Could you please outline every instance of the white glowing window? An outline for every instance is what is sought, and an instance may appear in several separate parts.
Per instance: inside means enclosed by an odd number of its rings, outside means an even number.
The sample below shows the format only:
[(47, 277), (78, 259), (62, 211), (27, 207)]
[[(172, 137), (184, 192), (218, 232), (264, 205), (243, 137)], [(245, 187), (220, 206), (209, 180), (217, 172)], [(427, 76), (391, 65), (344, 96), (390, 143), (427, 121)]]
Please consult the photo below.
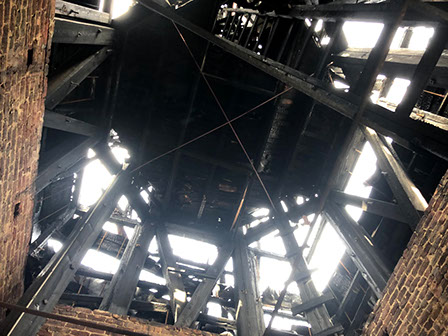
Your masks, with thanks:
[(222, 315), (221, 305), (215, 302), (208, 302), (207, 305), (207, 315), (213, 316), (216, 317), (221, 317)]
[(96, 250), (90, 249), (85, 256), (82, 261), (82, 265), (89, 267), (97, 271), (101, 272), (114, 274), (118, 269), (120, 261), (117, 259), (104, 253), (100, 252)]
[(130, 0), (113, 0), (112, 4), (111, 15), (111, 19), (115, 19), (126, 13), (135, 2), (136, 1)]
[(113, 234), (118, 234), (118, 228), (116, 224), (110, 222), (106, 222), (103, 226), (103, 230), (104, 230)]
[(347, 41), (349, 48), (373, 48), (375, 45), (379, 37), (384, 26), (384, 23), (365, 22), (351, 21), (346, 21), (343, 25), (343, 31)]
[(412, 33), (411, 38), (409, 42), (409, 49), (418, 50), (424, 50), (427, 48), (429, 41), (434, 34), (434, 28), (430, 27), (425, 27), (422, 26), (418, 27), (414, 27)]
[(162, 277), (160, 277), (156, 275), (145, 270), (142, 270), (140, 273), (139, 280), (146, 281), (154, 283), (161, 285), (165, 285), (166, 284), (166, 280)]
[(397, 105), (401, 102), (406, 92), (409, 85), (410, 85), (410, 81), (406, 79), (399, 78), (395, 78), (386, 98), (387, 101)]
[(256, 210), (251, 214), (253, 217), (264, 217), (268, 215), (270, 211), (268, 210), (270, 209), (265, 208), (261, 208)]
[(184, 237), (173, 235), (168, 235), (171, 247), (172, 247), (174, 255), (190, 260), (205, 264), (213, 264), (217, 257), (218, 253), (216, 246), (200, 241)]
[(48, 241), (48, 247), (50, 247), (54, 252), (58, 252), (62, 247), (63, 245), (60, 241), (50, 238)]
[(259, 275), (260, 273), (259, 289), (261, 294), (264, 291), (269, 287), (275, 290), (280, 292), (284, 287), (285, 283), (290, 276), (291, 271), (291, 267), (290, 263), (286, 261), (282, 261), (270, 258), (265, 257), (261, 257), (259, 265)]

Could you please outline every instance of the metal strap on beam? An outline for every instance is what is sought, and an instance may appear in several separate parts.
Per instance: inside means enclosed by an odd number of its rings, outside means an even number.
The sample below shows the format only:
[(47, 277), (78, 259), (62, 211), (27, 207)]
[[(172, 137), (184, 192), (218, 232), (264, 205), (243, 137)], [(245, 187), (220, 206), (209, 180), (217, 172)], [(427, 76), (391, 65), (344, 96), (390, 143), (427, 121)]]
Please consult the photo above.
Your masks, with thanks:
[(154, 229), (149, 221), (145, 221), (142, 225), (135, 227), (132, 239), (130, 240), (120, 261), (119, 267), (106, 290), (101, 303), (100, 309), (109, 311), (114, 314), (127, 315), (129, 309), (132, 302), (139, 279), (140, 273), (143, 268), (146, 259), (148, 255), (148, 249), (151, 241), (155, 233)]
[(54, 33), (52, 41), (53, 43), (76, 44), (101, 45), (110, 45), (113, 43), (114, 29), (110, 27), (88, 23), (69, 19), (55, 17), (55, 24)]
[(367, 213), (371, 213), (376, 215), (393, 219), (404, 223), (408, 223), (408, 218), (404, 216), (398, 204), (393, 203), (369, 198), (365, 198), (358, 196), (347, 194), (341, 191), (333, 190), (330, 195), (329, 198), (336, 203), (342, 205), (351, 205), (360, 208)]
[(219, 250), (218, 256), (213, 265), (208, 268), (206, 272), (203, 280), (198, 286), (194, 292), (190, 300), (186, 305), (175, 324), (176, 326), (190, 327), (193, 322), (197, 319), (201, 311), (209, 300), (210, 294), (215, 286), (232, 254), (234, 245), (231, 241)]
[[(79, 221), (69, 237), (67, 242), (58, 253), (55, 254), (48, 264), (31, 285), (19, 301), (19, 305), (29, 308), (33, 307), (43, 312), (51, 312), (59, 300), (64, 291), (80, 266), (81, 262), (89, 248), (91, 247), (101, 232), (104, 222), (109, 218), (122, 194), (122, 190), (129, 182), (129, 177), (125, 172), (116, 177), (110, 186), (96, 203), (89, 211), (86, 216)], [(0, 330), (7, 331), (8, 335), (14, 336), (35, 335), (46, 320), (43, 318), (16, 312), (11, 312), (0, 327)]]
[(368, 233), (358, 224), (351, 217), (343, 208), (328, 200), (324, 210), (329, 221), (333, 226), (338, 234), (344, 241), (346, 245), (352, 252), (352, 256), (353, 260), (362, 274), (373, 290), (377, 297), (380, 297), (382, 291), (385, 287), (390, 275), (390, 273), (369, 239)]
[(36, 193), (41, 191), (50, 184), (57, 176), (76, 164), (77, 162), (81, 160), (86, 156), (88, 149), (94, 147), (102, 138), (101, 134), (87, 139), (73, 149), (71, 143), (64, 143), (60, 145), (46, 156), (42, 158), (42, 164), (35, 182)]
[(97, 126), (66, 116), (62, 114), (56, 113), (46, 109), (44, 117), (44, 127), (55, 129), (67, 132), (86, 136), (90, 137), (95, 135), (98, 131)]
[(45, 103), (46, 108), (52, 110), (71, 92), (90, 74), (111, 54), (111, 49), (105, 47), (91, 55), (84, 60), (74, 65), (53, 78), (49, 80), (46, 100)]
[(421, 216), (419, 212), (424, 212), (428, 204), (418, 189), (410, 179), (401, 165), (398, 159), (391, 150), (389, 150), (388, 146), (379, 136), (374, 130), (363, 126), (361, 129), (376, 155), (380, 169), (385, 173), (385, 177), (397, 201), (399, 206), (402, 210), (403, 215), (408, 219), (407, 222), (413, 231), (414, 230)]

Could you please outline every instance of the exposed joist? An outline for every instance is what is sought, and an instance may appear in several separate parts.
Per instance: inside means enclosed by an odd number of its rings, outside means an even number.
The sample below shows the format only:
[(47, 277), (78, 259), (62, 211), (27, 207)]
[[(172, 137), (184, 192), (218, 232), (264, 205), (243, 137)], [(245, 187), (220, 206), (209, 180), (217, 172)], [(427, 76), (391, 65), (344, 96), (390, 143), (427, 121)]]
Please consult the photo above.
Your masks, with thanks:
[(104, 294), (100, 309), (109, 311), (114, 314), (127, 315), (129, 308), (130, 308), (139, 279), (140, 273), (143, 268), (146, 259), (148, 255), (148, 249), (151, 241), (154, 236), (155, 232), (151, 222), (148, 220), (141, 225), (135, 227), (132, 239), (130, 240), (120, 261), (119, 267), (112, 279)]
[(57, 178), (57, 176), (67, 170), (85, 157), (87, 154), (88, 149), (93, 147), (101, 140), (102, 136), (98, 135), (99, 136), (92, 137), (85, 140), (80, 144), (74, 148), (72, 147), (72, 143), (68, 142), (60, 145), (43, 157), (41, 159), (41, 166), (39, 170), (39, 173), (36, 179), (35, 184), (36, 193), (40, 192)]
[[(139, 4), (173, 21), (197, 35), (205, 39), (226, 51), (243, 60), (316, 100), (317, 102), (327, 106), (346, 117), (353, 119), (358, 108), (356, 102), (358, 98), (351, 94), (338, 91), (326, 84), (289, 67), (256, 54), (234, 43), (218, 37), (186, 20), (169, 9), (163, 8), (150, 0), (141, 0)], [(392, 137), (395, 141), (408, 148), (414, 148), (416, 143), (421, 147), (442, 158), (447, 159), (448, 145), (448, 139), (443, 131), (429, 125), (411, 119), (399, 120), (393, 113), (380, 106), (368, 103), (367, 109), (361, 118), (360, 123), (375, 129), (382, 134)]]
[(397, 204), (393, 203), (369, 198), (365, 198), (358, 196), (347, 194), (341, 191), (333, 190), (330, 195), (329, 198), (336, 203), (340, 205), (351, 205), (360, 208), (365, 212), (374, 214), (380, 216), (390, 218), (407, 224), (408, 218), (404, 216), (400, 208)]
[(48, 110), (46, 110), (44, 117), (44, 127), (55, 129), (71, 133), (87, 136), (91, 136), (95, 135), (98, 131), (97, 126), (87, 123), (83, 121), (66, 116), (65, 115)]
[(55, 20), (55, 24), (54, 33), (52, 41), (53, 43), (76, 44), (101, 45), (110, 45), (113, 43), (114, 33), (114, 29), (110, 27), (68, 19), (56, 17)]
[(208, 301), (211, 293), (231, 256), (233, 249), (233, 242), (231, 241), (218, 250), (218, 256), (213, 265), (208, 268), (205, 274), (205, 278), (203, 280), (198, 286), (191, 297), (191, 300), (186, 305), (175, 324), (179, 326), (190, 327), (193, 322), (198, 318), (200, 311), (204, 308)]
[(407, 175), (407, 174), (393, 151), (388, 148), (388, 144), (384, 142), (382, 138), (373, 130), (369, 128), (363, 127), (362, 130), (368, 142), (370, 143), (377, 158), (380, 169), (385, 173), (385, 177), (396, 199), (399, 206), (402, 210), (403, 215), (408, 219), (407, 222), (413, 231), (421, 217), (421, 212), (425, 211), (428, 204), (419, 190)]
[(328, 200), (324, 210), (329, 221), (343, 240), (348, 248), (352, 251), (351, 257), (366, 280), (373, 290), (377, 297), (380, 297), (382, 291), (385, 287), (390, 276), (390, 272), (385, 265), (380, 256), (368, 238), (369, 236), (365, 229), (355, 222), (347, 212), (340, 206)]
[[(69, 237), (67, 242), (58, 253), (54, 255), (47, 266), (34, 281), (19, 301), (19, 305), (29, 308), (32, 307), (44, 312), (51, 312), (59, 300), (64, 291), (80, 266), (83, 258), (100, 233), (104, 222), (109, 218), (122, 194), (123, 187), (129, 183), (129, 176), (125, 173), (118, 176), (91, 209), (87, 215), (78, 222)], [(14, 311), (9, 314), (0, 328), (0, 330), (9, 330), (8, 335), (14, 336), (35, 335), (46, 320), (43, 318)]]
[(46, 108), (52, 110), (72, 91), (90, 74), (111, 54), (111, 49), (105, 47), (91, 55), (82, 61), (72, 66), (49, 80), (47, 94), (45, 104)]
[(110, 22), (110, 14), (108, 13), (96, 10), (83, 6), (69, 2), (60, 0), (56, 0), (55, 9), (55, 14), (60, 15), (67, 16), (73, 18), (82, 19), (106, 24)]

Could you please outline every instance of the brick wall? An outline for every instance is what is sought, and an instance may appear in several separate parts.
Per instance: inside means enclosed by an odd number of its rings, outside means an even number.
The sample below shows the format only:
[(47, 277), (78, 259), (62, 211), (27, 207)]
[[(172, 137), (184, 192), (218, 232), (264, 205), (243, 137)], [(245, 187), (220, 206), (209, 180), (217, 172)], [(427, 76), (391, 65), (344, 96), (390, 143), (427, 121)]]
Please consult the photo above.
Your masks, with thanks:
[[(23, 275), (31, 229), (31, 221), (33, 210), (33, 184), (36, 173), (42, 126), (46, 85), (46, 66), (48, 60), (54, 9), (54, 0), (0, 0), (0, 301), (15, 302), (23, 293)], [(4, 315), (0, 309), (0, 321)]]
[(420, 222), (403, 255), (396, 267), (386, 287), (383, 297), (377, 304), (364, 329), (363, 335), (370, 336), (400, 335), (419, 336), (427, 335), (431, 336), (448, 335), (448, 198), (448, 170), (440, 183), (434, 195), (424, 216)]
[[(185, 328), (181, 328), (170, 325), (166, 325), (136, 318), (127, 316), (121, 316), (104, 311), (96, 310), (92, 311), (91, 309), (68, 306), (56, 306), (54, 313), (90, 321), (136, 332), (144, 333), (148, 335), (167, 336), (177, 335), (182, 336), (212, 336), (217, 334)], [(54, 320), (48, 320), (42, 327), (37, 336), (57, 336), (62, 335), (66, 336), (70, 335), (75, 336), (88, 336), (111, 335), (118, 335), (100, 330)]]

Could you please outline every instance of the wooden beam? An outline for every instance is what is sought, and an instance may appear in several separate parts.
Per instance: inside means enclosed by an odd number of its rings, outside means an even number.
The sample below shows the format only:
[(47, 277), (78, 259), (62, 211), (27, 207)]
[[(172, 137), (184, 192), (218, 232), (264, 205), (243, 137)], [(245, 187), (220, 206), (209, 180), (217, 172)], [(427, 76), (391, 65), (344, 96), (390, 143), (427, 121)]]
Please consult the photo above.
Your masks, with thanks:
[(335, 315), (337, 320), (340, 321), (345, 311), (345, 309), (349, 301), (352, 291), (354, 287), (358, 282), (359, 278), (360, 280), (361, 274), (359, 270), (358, 270), (355, 275), (351, 281), (349, 286), (347, 290), (344, 295), (342, 300)]
[(83, 121), (66, 116), (65, 115), (48, 110), (46, 110), (44, 116), (44, 127), (55, 129), (71, 133), (73, 133), (90, 137), (95, 135), (98, 131), (97, 126), (87, 123)]
[(82, 61), (72, 66), (49, 80), (47, 94), (45, 104), (46, 108), (52, 110), (71, 92), (90, 74), (111, 54), (111, 49), (105, 47), (97, 51)]
[(114, 29), (110, 27), (68, 19), (56, 17), (55, 20), (55, 24), (54, 33), (52, 41), (53, 43), (76, 44), (99, 45), (110, 45), (113, 43)]
[(200, 311), (204, 308), (208, 301), (211, 293), (224, 270), (224, 269), (232, 254), (234, 245), (232, 241), (231, 241), (218, 250), (218, 256), (213, 265), (208, 268), (205, 274), (205, 278), (203, 280), (198, 286), (191, 297), (191, 300), (186, 305), (175, 324), (176, 326), (190, 327), (193, 322), (198, 318)]
[(159, 222), (156, 228), (156, 234), (160, 259), (162, 266), (163, 273), (170, 291), (170, 295), (171, 307), (175, 322), (177, 322), (178, 318), (186, 303), (187, 296), (180, 272), (177, 271), (176, 259), (171, 248), (165, 224)]
[(100, 11), (89, 8), (65, 1), (60, 0), (56, 0), (55, 9), (55, 14), (69, 17), (74, 18), (81, 19), (107, 24), (110, 22), (110, 14)]
[(134, 296), (135, 290), (138, 284), (140, 273), (143, 268), (146, 259), (148, 255), (148, 249), (151, 241), (155, 234), (154, 229), (151, 222), (147, 220), (141, 225), (135, 227), (133, 237), (128, 243), (121, 259), (119, 267), (112, 279), (104, 294), (100, 307), (100, 309), (109, 311), (112, 313), (120, 315), (127, 315)]
[[(79, 221), (69, 237), (68, 241), (57, 254), (55, 254), (49, 263), (34, 281), (19, 301), (19, 305), (23, 306), (27, 308), (32, 307), (44, 312), (51, 312), (59, 300), (64, 291), (80, 266), (85, 254), (97, 238), (101, 231), (104, 223), (114, 210), (117, 203), (122, 194), (123, 188), (130, 182), (128, 174), (123, 173), (116, 177), (109, 187), (91, 209), (88, 214)], [(9, 331), (8, 335), (14, 336), (33, 335), (37, 333), (46, 319), (17, 312), (11, 312), (4, 321), (0, 329)]]
[(330, 293), (326, 293), (328, 294), (323, 294), (312, 299), (295, 306), (291, 306), (291, 310), (294, 316), (295, 315), (306, 312), (317, 307), (318, 306), (326, 303), (334, 299), (334, 296)]
[(408, 223), (408, 218), (404, 216), (398, 204), (393, 203), (369, 198), (365, 198), (358, 196), (347, 194), (341, 191), (333, 190), (330, 195), (329, 198), (336, 203), (343, 206), (347, 205), (351, 205), (360, 208), (365, 212), (374, 214), (380, 216), (393, 219), (404, 223)]
[(382, 291), (385, 287), (390, 276), (390, 272), (369, 239), (369, 234), (358, 224), (351, 217), (343, 208), (328, 200), (324, 210), (327, 218), (346, 245), (352, 252), (352, 258), (365, 279), (378, 297), (380, 297)]
[(369, 128), (363, 127), (361, 129), (376, 155), (380, 169), (385, 173), (385, 177), (396, 199), (399, 206), (402, 210), (403, 215), (408, 219), (407, 222), (413, 231), (421, 217), (420, 212), (424, 212), (428, 204), (418, 189), (407, 175), (406, 172), (400, 163), (394, 152), (389, 149), (387, 144), (383, 141), (375, 131)]
[(435, 28), (434, 34), (430, 40), (427, 48), (416, 69), (410, 84), (407, 89), (403, 99), (398, 106), (395, 111), (398, 116), (404, 118), (408, 118), (412, 112), (414, 107), (427, 84), (435, 67), (436, 66), (448, 40), (448, 28), (444, 25)]
[(233, 256), (233, 260), (235, 276), (235, 285), (237, 293), (237, 311), (236, 315), (238, 335), (243, 336), (262, 336), (265, 329), (260, 294), (258, 290), (256, 272), (256, 265), (252, 254), (248, 249), (247, 244), (240, 233), (235, 239), (235, 248)]

